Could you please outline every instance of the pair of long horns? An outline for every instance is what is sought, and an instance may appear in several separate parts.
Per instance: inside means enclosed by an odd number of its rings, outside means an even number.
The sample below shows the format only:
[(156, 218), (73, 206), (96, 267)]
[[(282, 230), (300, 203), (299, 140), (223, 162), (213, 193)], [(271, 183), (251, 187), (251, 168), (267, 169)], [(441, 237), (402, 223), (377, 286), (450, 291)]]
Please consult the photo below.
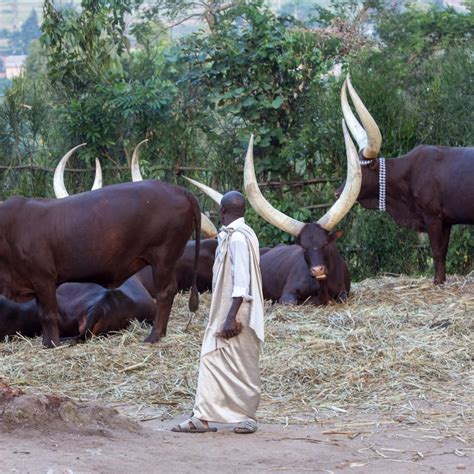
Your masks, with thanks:
[[(76, 150), (86, 145), (86, 143), (81, 143), (83, 144), (78, 145), (67, 152), (62, 158), (56, 168), (54, 173), (53, 186), (55, 195), (57, 199), (63, 198), (69, 196), (64, 183), (64, 171), (67, 163), (69, 159), (73, 154)], [(98, 189), (102, 187), (102, 172), (99, 160), (96, 157), (96, 170), (95, 179), (91, 190)]]
[[(347, 160), (347, 176), (344, 188), (339, 198), (331, 207), (317, 222), (323, 228), (330, 231), (341, 221), (350, 210), (358, 197), (360, 191), (362, 176), (360, 164), (356, 150), (345, 125), (344, 121), (342, 121), (346, 150)], [(246, 194), (252, 206), (259, 215), (268, 222), (278, 228), (296, 237), (299, 235), (305, 224), (284, 214), (276, 209), (264, 198), (259, 189), (255, 174), (253, 158), (253, 134), (248, 147), (245, 161), (244, 174), (244, 185)]]
[[(249, 143), (245, 160), (244, 175), (244, 185), (246, 194), (250, 203), (256, 212), (265, 220), (276, 227), (295, 236), (299, 235), (305, 224), (288, 216), (276, 209), (264, 198), (259, 189), (255, 174), (253, 159), (253, 134)], [(322, 218), (318, 220), (318, 224), (325, 229), (329, 231), (333, 229), (350, 210), (357, 198), (360, 191), (361, 183), (361, 168), (357, 153), (343, 120), (343, 129), (347, 154), (347, 166), (348, 170), (346, 182), (344, 189), (339, 198), (336, 202)], [(208, 186), (189, 178), (185, 178), (190, 182), (195, 185), (205, 193), (219, 205), (223, 195)]]
[[(343, 83), (341, 91), (341, 105), (345, 121), (351, 133), (357, 142), (360, 149), (365, 159), (375, 159), (379, 154), (382, 142), (382, 137), (379, 129), (375, 121), (352, 86), (349, 75)], [(360, 118), (362, 125), (359, 122), (352, 111), (347, 98), (347, 90), (348, 90), (355, 108)]]
[[(66, 165), (69, 159), (74, 153), (78, 149), (86, 145), (86, 143), (78, 145), (70, 150), (62, 157), (55, 170), (53, 182), (53, 186), (55, 195), (58, 199), (70, 196), (64, 184), (64, 173)], [(139, 167), (139, 156), (138, 151), (140, 146), (149, 140), (145, 139), (138, 144), (135, 148), (132, 155), (131, 169), (132, 179), (134, 181), (139, 181), (143, 180)], [(96, 170), (95, 179), (91, 190), (93, 190), (101, 188), (103, 184), (102, 177), (102, 172), (99, 160), (96, 157)]]

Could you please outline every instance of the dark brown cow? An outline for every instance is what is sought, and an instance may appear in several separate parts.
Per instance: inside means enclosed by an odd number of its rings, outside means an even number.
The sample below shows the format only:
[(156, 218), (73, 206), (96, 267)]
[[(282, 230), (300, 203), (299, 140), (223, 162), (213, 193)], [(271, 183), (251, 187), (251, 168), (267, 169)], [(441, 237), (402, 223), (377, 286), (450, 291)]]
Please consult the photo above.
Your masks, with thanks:
[(41, 326), (39, 318), (38, 308), (34, 299), (25, 302), (19, 303), (10, 300), (4, 296), (0, 296), (0, 342), (4, 339), (5, 336), (14, 335), (18, 333), (28, 337), (32, 337), (41, 334)]
[[(200, 243), (200, 249), (199, 260), (197, 270), (197, 286), (198, 292), (212, 291), (212, 272), (217, 244), (217, 239), (203, 239)], [(176, 278), (178, 291), (185, 291), (190, 289), (192, 285), (195, 249), (196, 242), (192, 240), (187, 243), (184, 251), (176, 265)], [(152, 291), (153, 287), (152, 271), (151, 267), (147, 266), (138, 272), (136, 275), (143, 285), (148, 291)]]
[(306, 301), (315, 304), (326, 304), (331, 300), (345, 300), (350, 290), (350, 279), (348, 269), (335, 244), (336, 239), (341, 236), (342, 232), (333, 230), (342, 218), (348, 213), (356, 199), (360, 188), (361, 172), (356, 151), (343, 122), (344, 135), (346, 140), (348, 176), (345, 188), (339, 199), (323, 217), (316, 222), (305, 224), (289, 217), (272, 207), (261, 194), (256, 180), (253, 161), (253, 136), (250, 142), (245, 162), (244, 177), (245, 191), (252, 206), (260, 216), (280, 229), (296, 237), (294, 245), (280, 245), (265, 253), (261, 258), (260, 263), (265, 297), (286, 304), (300, 304)]
[[(217, 243), (216, 237), (218, 232), (212, 221), (205, 214), (201, 214), (201, 233), (207, 238), (200, 241), (200, 250), (198, 267), (197, 272), (197, 284), (198, 292), (210, 291), (212, 288), (212, 268), (214, 261), (214, 256)], [(187, 242), (185, 249), (176, 266), (176, 273), (177, 287), (178, 291), (184, 291), (189, 290), (192, 286), (195, 250), (196, 241), (192, 240)], [(55, 171), (54, 186), (54, 191), (55, 195), (58, 199), (70, 196), (64, 184), (64, 173), (67, 162), (74, 152), (79, 148), (86, 144), (82, 144), (70, 150), (60, 161)], [(132, 155), (131, 166), (131, 173), (132, 181), (137, 182), (144, 181), (140, 171), (139, 158), (139, 151), (142, 145), (146, 143), (149, 139), (144, 139), (135, 148)], [(154, 290), (153, 273), (150, 266), (146, 266), (136, 274), (149, 293), (154, 296)], [(94, 184), (92, 189), (97, 189), (102, 187), (102, 176), (100, 164), (96, 159), (96, 174)]]
[[(350, 278), (347, 265), (340, 255), (335, 243), (338, 233), (332, 234), (333, 239), (327, 237), (320, 228), (315, 226), (313, 238), (326, 240), (328, 243), (317, 257), (326, 268), (326, 278), (320, 281), (308, 271), (308, 262), (305, 258), (304, 248), (300, 244), (286, 245), (282, 244), (275, 247), (261, 256), (260, 263), (262, 278), (263, 295), (265, 299), (278, 302), (282, 304), (299, 304), (308, 303), (316, 305), (327, 305), (331, 300), (342, 302), (346, 300), (350, 290)], [(315, 224), (306, 224), (310, 226)]]
[[(35, 296), (39, 305), (44, 345), (51, 348), (59, 343), (59, 318), (57, 310), (56, 289), (59, 284), (72, 281), (97, 283), (108, 288), (116, 288), (135, 273), (148, 264), (152, 266), (156, 291), (157, 309), (153, 328), (146, 341), (155, 342), (165, 335), (172, 303), (176, 292), (175, 265), (193, 231), (196, 230), (195, 270), (198, 263), (200, 235), (200, 209), (195, 197), (187, 190), (154, 180), (149, 180), (139, 183), (119, 184), (57, 200), (43, 199), (10, 198), (2, 204), (0, 218), (0, 293), (19, 302)], [(190, 310), (197, 310), (198, 296), (194, 279), (190, 300)]]
[[(155, 316), (156, 304), (148, 292), (134, 275), (118, 288), (109, 290), (99, 285), (91, 283), (64, 283), (58, 287), (56, 294), (59, 316), (59, 332), (61, 338), (78, 338), (89, 335), (100, 335), (125, 329), (132, 320), (153, 322)], [(41, 327), (38, 307), (34, 299), (23, 303), (13, 302), (2, 296), (0, 300), (0, 340), (6, 336), (19, 333), (25, 336), (30, 337), (41, 334)]]
[[(382, 138), (376, 123), (353, 88), (348, 77), (341, 90), (341, 103), (345, 119), (349, 128), (359, 145), (362, 168), (362, 183), (358, 201), (367, 209), (386, 210), (399, 225), (421, 232), (427, 232), (430, 240), (435, 266), (434, 284), (439, 284), (445, 281), (445, 263), (451, 228), (455, 224), (474, 224), (474, 148), (461, 148), (424, 145), (418, 146), (405, 155), (387, 160), (379, 157)], [(347, 87), (362, 124), (358, 122), (351, 110), (347, 98), (346, 89)]]

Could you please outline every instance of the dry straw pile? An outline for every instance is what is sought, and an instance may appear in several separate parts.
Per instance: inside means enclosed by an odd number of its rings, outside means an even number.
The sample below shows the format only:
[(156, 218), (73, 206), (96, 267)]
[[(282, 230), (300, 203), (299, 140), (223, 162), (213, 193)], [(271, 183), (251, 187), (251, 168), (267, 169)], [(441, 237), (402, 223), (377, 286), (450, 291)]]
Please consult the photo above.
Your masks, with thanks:
[[(266, 314), (266, 342), (262, 359), (263, 394), (259, 415), (263, 422), (302, 423), (324, 420), (335, 416), (365, 418), (374, 417), (387, 422), (443, 422), (452, 431), (473, 422), (472, 406), (474, 389), (472, 332), (474, 311), (474, 274), (467, 277), (451, 277), (444, 286), (434, 287), (429, 279), (385, 277), (367, 280), (354, 286), (352, 295), (347, 304), (324, 307), (296, 307), (268, 306)], [(173, 416), (191, 411), (196, 381), (200, 348), (210, 297), (203, 294), (198, 314), (190, 322), (186, 295), (177, 296), (170, 320), (168, 337), (155, 346), (142, 343), (149, 329), (134, 323), (128, 330), (109, 337), (95, 338), (84, 344), (43, 351), (39, 339), (29, 340), (16, 337), (0, 346), (0, 374), (9, 384), (34, 392), (69, 396), (76, 400), (94, 400), (113, 404), (126, 413), (140, 419)]]

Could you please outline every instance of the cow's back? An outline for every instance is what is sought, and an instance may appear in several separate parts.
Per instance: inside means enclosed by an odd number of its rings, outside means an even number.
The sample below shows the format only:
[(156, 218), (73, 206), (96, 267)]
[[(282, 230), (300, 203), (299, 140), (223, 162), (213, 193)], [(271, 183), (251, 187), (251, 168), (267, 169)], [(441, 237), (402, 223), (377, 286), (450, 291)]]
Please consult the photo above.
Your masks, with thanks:
[[(101, 189), (72, 196), (60, 200), (15, 198), (5, 201), (0, 220), (0, 229), (14, 245), (10, 247), (11, 254), (8, 258), (2, 248), (3, 257), (8, 259), (17, 266), (24, 254), (30, 256), (29, 262), (24, 262), (28, 272), (43, 273), (48, 276), (55, 274), (58, 283), (69, 281), (101, 283), (115, 288), (159, 254), (166, 263), (170, 260), (177, 259), (194, 227), (193, 196), (185, 190), (159, 181), (148, 180), (137, 183), (128, 183), (108, 186)], [(22, 218), (16, 219), (19, 214)]]
[(474, 224), (474, 148), (450, 147), (423, 145), (417, 147), (404, 157), (395, 160), (408, 159), (407, 177), (410, 183), (410, 188), (417, 214), (429, 216), (429, 215), (442, 216), (444, 221), (449, 224)]

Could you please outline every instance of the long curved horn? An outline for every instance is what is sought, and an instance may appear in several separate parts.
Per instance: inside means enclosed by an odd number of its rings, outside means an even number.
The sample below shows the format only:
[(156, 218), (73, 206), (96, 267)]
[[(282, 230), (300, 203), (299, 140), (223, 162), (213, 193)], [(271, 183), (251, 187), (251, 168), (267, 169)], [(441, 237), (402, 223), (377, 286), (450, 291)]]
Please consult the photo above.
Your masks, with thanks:
[(342, 85), (341, 92), (341, 106), (344, 118), (349, 129), (353, 136), (357, 142), (359, 147), (359, 151), (363, 150), (367, 145), (368, 138), (366, 132), (362, 126), (358, 121), (351, 109), (347, 97), (347, 78)]
[(102, 172), (100, 162), (98, 158), (96, 158), (95, 161), (96, 166), (96, 170), (94, 182), (92, 187), (91, 190), (93, 190), (102, 188), (103, 183)]
[(83, 144), (78, 145), (67, 152), (60, 161), (57, 166), (54, 173), (53, 184), (54, 193), (57, 199), (62, 198), (69, 196), (64, 183), (64, 172), (66, 164), (68, 160), (77, 149), (86, 145), (86, 143), (81, 143)]
[[(223, 195), (211, 188), (197, 181), (192, 179), (185, 176), (181, 176), (199, 188), (219, 205), (223, 196)], [(201, 229), (203, 234), (210, 238), (214, 238), (217, 236), (218, 232), (216, 228), (212, 222), (205, 214), (201, 213)]]
[(347, 77), (347, 86), (354, 106), (361, 120), (363, 126), (367, 134), (367, 144), (364, 149), (363, 152), (364, 157), (368, 159), (373, 159), (378, 156), (382, 142), (382, 137), (379, 129), (375, 121), (366, 108), (358, 95), (352, 85), (349, 77)]
[(192, 179), (185, 176), (181, 176), (193, 184), (206, 194), (212, 199), (219, 205), (220, 205), (223, 195), (217, 191), (197, 181)]
[(201, 230), (202, 234), (208, 238), (214, 238), (216, 237), (218, 233), (217, 229), (210, 219), (203, 213), (201, 213)]
[(357, 199), (361, 186), (362, 176), (361, 167), (357, 152), (346, 126), (345, 121), (342, 119), (342, 124), (344, 136), (347, 159), (347, 175), (344, 188), (339, 198), (320, 220), (317, 222), (320, 226), (329, 231), (333, 229), (343, 218), (350, 210)]
[(255, 174), (253, 156), (253, 133), (250, 139), (245, 160), (244, 173), (244, 184), (245, 192), (251, 205), (258, 214), (269, 223), (282, 230), (294, 236), (298, 236), (305, 224), (288, 216), (276, 209), (264, 198), (259, 189)]
[(148, 141), (150, 139), (144, 139), (136, 146), (133, 152), (132, 156), (131, 167), (132, 181), (136, 182), (137, 181), (141, 181), (144, 179), (143, 178), (140, 171), (139, 162), (139, 155), (138, 151), (140, 146), (144, 143)]

